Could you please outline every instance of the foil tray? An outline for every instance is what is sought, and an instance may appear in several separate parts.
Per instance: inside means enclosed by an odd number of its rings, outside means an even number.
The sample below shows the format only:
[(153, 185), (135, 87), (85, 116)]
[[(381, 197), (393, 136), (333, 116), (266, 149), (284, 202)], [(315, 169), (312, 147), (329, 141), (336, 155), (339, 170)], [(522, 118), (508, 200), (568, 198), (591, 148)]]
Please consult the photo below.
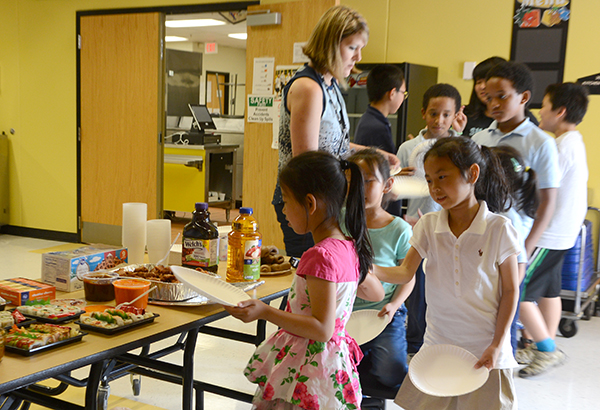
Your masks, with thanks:
[[(148, 279), (152, 284), (158, 287), (149, 294), (149, 299), (154, 301), (175, 302), (180, 302), (199, 297), (198, 293), (193, 290), (186, 285), (180, 282), (172, 283), (164, 282)], [(122, 269), (126, 271), (133, 272), (136, 268), (145, 267), (150, 271), (154, 268), (154, 264), (133, 264), (129, 265), (122, 265), (110, 270), (115, 272)], [(209, 272), (208, 273), (216, 277), (220, 277), (220, 275)], [(126, 276), (120, 276), (120, 278), (130, 278)], [(136, 279), (136, 277), (131, 277), (132, 279)]]
[[(163, 306), (199, 306), (216, 303), (201, 295), (196, 295), (198, 296), (182, 301), (170, 301), (160, 300), (149, 298), (148, 304), (151, 304)], [(233, 283), (230, 284), (240, 288), (244, 291), (247, 292), (256, 288), (265, 283), (265, 281), (258, 281), (256, 282), (247, 283), (243, 282)]]

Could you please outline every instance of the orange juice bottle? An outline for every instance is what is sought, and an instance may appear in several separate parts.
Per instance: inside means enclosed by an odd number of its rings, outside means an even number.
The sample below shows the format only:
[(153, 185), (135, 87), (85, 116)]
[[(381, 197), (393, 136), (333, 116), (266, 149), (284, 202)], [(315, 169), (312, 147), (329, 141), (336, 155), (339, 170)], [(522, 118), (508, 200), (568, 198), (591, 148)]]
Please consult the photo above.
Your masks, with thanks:
[(234, 282), (255, 281), (260, 278), (260, 264), (262, 237), (258, 230), (258, 226), (257, 222), (252, 215), (253, 208), (242, 207), (239, 211), (239, 216), (235, 218), (232, 224), (232, 230), (228, 235), (228, 246), (227, 269), (226, 278), (227, 282)]

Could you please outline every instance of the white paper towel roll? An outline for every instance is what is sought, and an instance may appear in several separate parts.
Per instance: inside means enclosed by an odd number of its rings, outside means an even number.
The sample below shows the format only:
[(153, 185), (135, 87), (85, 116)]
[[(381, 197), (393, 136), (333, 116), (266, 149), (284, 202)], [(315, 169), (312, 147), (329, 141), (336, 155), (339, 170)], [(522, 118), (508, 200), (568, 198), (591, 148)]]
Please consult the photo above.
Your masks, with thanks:
[(144, 258), (146, 242), (146, 231), (147, 207), (147, 203), (123, 203), (122, 245), (128, 248), (129, 258), (129, 263), (136, 264), (140, 264), (144, 262)]
[[(161, 260), (169, 252), (171, 243), (171, 221), (167, 219), (155, 219), (147, 221), (147, 238), (146, 243), (148, 254), (148, 258), (150, 263), (154, 264)], [(167, 258), (163, 264), (168, 265), (169, 258)]]

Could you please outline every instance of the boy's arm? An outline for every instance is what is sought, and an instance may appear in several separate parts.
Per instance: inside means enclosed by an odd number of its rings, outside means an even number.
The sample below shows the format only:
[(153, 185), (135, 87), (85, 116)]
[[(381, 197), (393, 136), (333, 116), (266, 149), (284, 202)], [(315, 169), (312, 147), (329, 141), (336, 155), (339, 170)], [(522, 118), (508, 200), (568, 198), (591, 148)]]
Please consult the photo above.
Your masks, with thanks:
[(478, 362), (475, 365), (475, 369), (484, 366), (490, 369), (494, 368), (504, 340), (510, 333), (510, 327), (517, 308), (518, 298), (518, 278), (517, 255), (513, 254), (506, 259), (499, 267), (502, 287), (501, 295), (493, 340), (489, 347), (485, 350)]
[(525, 241), (525, 246), (527, 254), (527, 259), (531, 256), (536, 246), (538, 241), (550, 222), (553, 216), (556, 204), (556, 200), (558, 191), (558, 188), (539, 189), (540, 199), (540, 203), (536, 213), (536, 217), (530, 232)]
[(377, 265), (373, 265), (373, 273), (382, 281), (394, 284), (405, 284), (411, 281), (422, 259), (420, 255), (414, 247), (411, 247), (407, 253), (401, 265), (393, 267), (382, 267)]
[(414, 288), (416, 279), (413, 277), (409, 282), (404, 285), (398, 285), (390, 302), (385, 305), (381, 310), (377, 316), (383, 316), (387, 313), (389, 313), (391, 317), (400, 307), (406, 300), (411, 293)]

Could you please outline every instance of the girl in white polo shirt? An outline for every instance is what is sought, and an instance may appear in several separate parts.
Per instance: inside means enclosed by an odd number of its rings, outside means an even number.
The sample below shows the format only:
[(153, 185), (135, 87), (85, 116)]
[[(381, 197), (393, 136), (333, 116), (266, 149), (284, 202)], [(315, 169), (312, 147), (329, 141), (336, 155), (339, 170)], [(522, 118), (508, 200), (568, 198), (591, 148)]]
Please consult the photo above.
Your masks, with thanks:
[(428, 306), (426, 317), (427, 325), (423, 347), (439, 344), (450, 344), (462, 347), (479, 358), (475, 368), (486, 366), (490, 371), (489, 378), (481, 388), (471, 393), (455, 397), (439, 397), (427, 395), (416, 388), (409, 378), (405, 379), (394, 401), (406, 410), (419, 409), (517, 409), (517, 401), (512, 376), (512, 369), (517, 366), (510, 344), (510, 327), (518, 301), (518, 281), (517, 256), (520, 248), (516, 232), (508, 218), (492, 213), (505, 211), (508, 203), (509, 186), (498, 158), (486, 147), (480, 147), (470, 139), (461, 137), (439, 139), (425, 155), (424, 166), (431, 197), (444, 209), (424, 215), (415, 226), (410, 248), (401, 266), (401, 273), (396, 275), (378, 274), (381, 280), (393, 283), (406, 283), (412, 278), (422, 259), (426, 259), (426, 298)]

